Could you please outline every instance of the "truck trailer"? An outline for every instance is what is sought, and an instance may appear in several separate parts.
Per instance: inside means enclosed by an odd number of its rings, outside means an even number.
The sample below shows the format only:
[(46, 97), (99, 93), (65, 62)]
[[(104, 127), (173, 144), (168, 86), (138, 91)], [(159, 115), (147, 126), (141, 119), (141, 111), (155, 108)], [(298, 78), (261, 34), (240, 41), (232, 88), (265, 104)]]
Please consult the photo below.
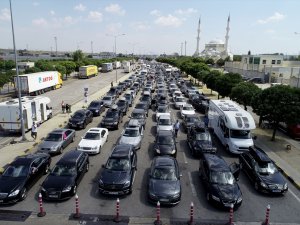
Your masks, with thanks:
[[(20, 81), (20, 88), (22, 96), (31, 95), (29, 96), (36, 95), (34, 96), (44, 93), (44, 92), (57, 89), (61, 87), (63, 82), (62, 78), (60, 73), (56, 71), (45, 71), (47, 72), (43, 72), (33, 73), (29, 74), (19, 75)], [(14, 83), (16, 88), (16, 92), (17, 94), (19, 88), (17, 80), (17, 76), (14, 76)]]
[[(25, 131), (30, 130), (33, 122), (34, 121), (38, 123), (42, 123), (52, 117), (52, 108), (47, 105), (50, 103), (50, 98), (43, 96), (25, 96), (21, 98), (22, 104)], [(19, 99), (17, 98), (11, 100), (0, 103), (0, 130), (6, 132), (21, 133), (21, 123), (19, 105)]]
[(94, 77), (98, 75), (98, 70), (97, 66), (93, 65), (88, 65), (86, 66), (81, 66), (79, 69), (78, 79), (79, 78), (87, 78)]
[(104, 63), (100, 66), (102, 67), (102, 72), (109, 72), (113, 70), (113, 66), (112, 63)]
[(113, 69), (116, 69), (121, 68), (121, 62), (119, 61), (115, 61), (117, 62), (113, 62)]
[(232, 153), (239, 154), (245, 151), (248, 151), (250, 146), (254, 145), (251, 132), (253, 130), (256, 128), (255, 122), (251, 114), (243, 109), (238, 105), (234, 102), (230, 100), (210, 100), (209, 106), (208, 117), (209, 121), (208, 123), (208, 127), (211, 128), (214, 133), (219, 139), (221, 143), (225, 146), (226, 150)]

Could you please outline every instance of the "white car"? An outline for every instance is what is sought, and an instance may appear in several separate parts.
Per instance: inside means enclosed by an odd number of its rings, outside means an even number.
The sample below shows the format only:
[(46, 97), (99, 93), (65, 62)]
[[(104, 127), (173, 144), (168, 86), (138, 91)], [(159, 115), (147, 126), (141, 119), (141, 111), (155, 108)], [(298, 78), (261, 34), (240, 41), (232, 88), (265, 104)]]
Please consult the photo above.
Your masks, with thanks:
[(162, 115), (170, 115), (170, 111), (168, 105), (162, 105), (158, 106), (156, 113), (156, 121), (158, 121), (158, 118)]
[(173, 101), (175, 102), (175, 98), (178, 97), (183, 97), (181, 92), (182, 91), (178, 90), (174, 92), (172, 96)]
[(157, 132), (161, 130), (164, 130), (173, 131), (173, 123), (172, 119), (170, 115), (162, 115), (158, 118), (157, 123)]
[(186, 105), (181, 106), (180, 112), (181, 116), (181, 118), (183, 118), (187, 115), (193, 115), (195, 114), (195, 110), (192, 105), (188, 104), (184, 104)]
[(99, 154), (101, 151), (101, 149), (107, 140), (108, 134), (109, 134), (108, 129), (104, 128), (90, 128), (85, 134), (82, 138), (77, 147), (77, 150), (85, 152), (91, 154)]
[(174, 106), (176, 109), (180, 109), (181, 107), (187, 103), (185, 98), (183, 97), (176, 97), (174, 102)]

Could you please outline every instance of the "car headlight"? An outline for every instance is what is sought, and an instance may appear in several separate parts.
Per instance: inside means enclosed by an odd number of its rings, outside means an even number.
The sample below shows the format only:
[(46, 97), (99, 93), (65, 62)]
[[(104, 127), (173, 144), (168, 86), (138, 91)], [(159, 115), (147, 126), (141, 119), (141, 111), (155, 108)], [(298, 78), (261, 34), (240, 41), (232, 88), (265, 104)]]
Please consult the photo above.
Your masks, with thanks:
[(268, 187), (264, 182), (260, 182), (260, 184), (263, 188), (267, 188)]
[(180, 197), (180, 193), (177, 193), (173, 195), (172, 198), (176, 198)]
[(79, 147), (78, 145), (77, 150), (82, 150), (83, 149), (80, 145)]
[(287, 189), (288, 188), (288, 184), (286, 182), (283, 187), (283, 189)]
[(100, 110), (95, 110), (96, 113), (100, 112), (98, 111)]
[(233, 144), (233, 148), (236, 149), (240, 148), (238, 146)]
[(18, 189), (16, 190), (11, 193), (10, 193), (8, 197), (13, 197), (19, 194), (20, 190)]
[(71, 191), (72, 187), (73, 186), (69, 186), (65, 187), (62, 191), (63, 192), (67, 192)]
[(103, 186), (104, 184), (102, 180), (100, 178), (99, 183), (98, 181), (99, 186)]
[(90, 149), (94, 150), (97, 150), (98, 148), (99, 147), (95, 146)]
[(116, 121), (112, 123), (115, 125), (117, 125), (119, 123)]
[(46, 189), (42, 187), (41, 186), (41, 191), (46, 192)]
[(242, 200), (242, 196), (241, 196), (237, 199), (237, 203), (240, 203)]
[(126, 181), (124, 184), (124, 188), (128, 188), (130, 185), (130, 181)]
[(52, 146), (51, 149), (51, 151), (56, 151), (58, 148), (58, 146)]
[(150, 197), (154, 198), (158, 197), (153, 193), (149, 193)]
[(216, 201), (220, 202), (220, 199), (217, 197), (213, 195), (211, 195), (212, 199)]
[(171, 152), (171, 154), (175, 154), (176, 152), (176, 150), (174, 148)]
[(160, 154), (160, 150), (157, 148), (155, 148), (156, 153)]

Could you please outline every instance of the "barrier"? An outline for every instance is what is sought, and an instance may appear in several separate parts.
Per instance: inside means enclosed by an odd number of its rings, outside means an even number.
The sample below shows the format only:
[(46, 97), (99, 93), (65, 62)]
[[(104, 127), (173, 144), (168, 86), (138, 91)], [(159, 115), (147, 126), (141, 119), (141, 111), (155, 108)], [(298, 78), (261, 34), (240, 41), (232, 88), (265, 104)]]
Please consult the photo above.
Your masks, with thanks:
[(266, 214), (266, 216), (265, 221), (261, 224), (264, 225), (269, 225), (269, 221), (270, 211), (270, 205), (267, 205)]
[(79, 201), (78, 196), (76, 193), (75, 200), (75, 214), (72, 216), (75, 218), (80, 218), (79, 205)]
[(160, 219), (160, 203), (158, 200), (156, 210), (156, 219), (154, 223), (156, 225), (162, 225), (162, 221)]
[(194, 207), (193, 202), (191, 202), (190, 209), (190, 220), (188, 221), (188, 225), (194, 225)]
[(114, 219), (114, 222), (118, 222), (117, 223), (121, 221), (119, 216), (120, 208), (120, 203), (119, 198), (117, 198), (116, 205), (116, 215)]
[(38, 197), (39, 205), (39, 213), (36, 215), (39, 217), (43, 217), (47, 214), (46, 213), (43, 208), (42, 197), (41, 193), (40, 192)]
[(230, 225), (234, 225), (233, 220), (233, 209), (234, 205), (232, 203), (230, 206), (229, 221), (227, 224)]

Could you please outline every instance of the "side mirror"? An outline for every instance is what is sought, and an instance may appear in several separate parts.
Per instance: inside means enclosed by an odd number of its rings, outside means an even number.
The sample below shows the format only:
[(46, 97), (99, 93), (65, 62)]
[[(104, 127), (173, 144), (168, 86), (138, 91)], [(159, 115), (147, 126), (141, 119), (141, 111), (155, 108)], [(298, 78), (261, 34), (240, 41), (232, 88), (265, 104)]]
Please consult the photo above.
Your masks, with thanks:
[(239, 176), (241, 168), (240, 164), (239, 164), (235, 162), (230, 165), (230, 169), (234, 177), (237, 181), (239, 180)]

